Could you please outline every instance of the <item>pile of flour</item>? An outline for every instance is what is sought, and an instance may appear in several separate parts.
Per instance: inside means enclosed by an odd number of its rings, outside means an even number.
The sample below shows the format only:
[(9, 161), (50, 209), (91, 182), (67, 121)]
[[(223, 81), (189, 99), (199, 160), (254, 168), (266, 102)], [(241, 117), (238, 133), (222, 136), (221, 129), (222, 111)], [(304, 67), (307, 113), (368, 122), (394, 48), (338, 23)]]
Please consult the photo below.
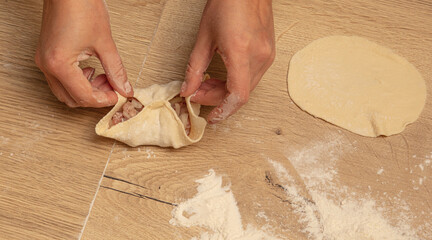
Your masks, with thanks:
[(230, 190), (230, 186), (222, 186), (222, 177), (215, 174), (214, 170), (209, 170), (209, 174), (203, 178), (196, 181), (199, 185), (197, 189), (198, 193), (192, 198), (178, 205), (172, 212), (173, 217), (170, 221), (171, 224), (184, 227), (199, 226), (207, 229), (210, 231), (202, 233), (200, 237), (192, 238), (203, 240), (275, 240), (279, 238), (273, 237), (261, 230), (256, 229), (249, 225), (245, 228), (243, 227), (239, 210), (233, 194)]

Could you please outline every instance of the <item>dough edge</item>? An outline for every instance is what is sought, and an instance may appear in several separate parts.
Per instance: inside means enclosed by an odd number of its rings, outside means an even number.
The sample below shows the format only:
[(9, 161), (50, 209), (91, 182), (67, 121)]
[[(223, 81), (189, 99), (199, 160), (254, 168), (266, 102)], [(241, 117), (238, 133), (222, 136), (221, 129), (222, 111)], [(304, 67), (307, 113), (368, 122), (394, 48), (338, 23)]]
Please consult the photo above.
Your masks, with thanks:
[[(427, 93), (426, 83), (425, 83), (424, 79), (416, 67), (405, 58), (387, 47), (379, 44), (366, 38), (353, 35), (332, 35), (316, 39), (311, 42), (295, 53), (290, 61), (287, 79), (288, 91), (290, 97), (297, 106), (304, 111), (313, 116), (321, 119), (327, 122), (357, 134), (368, 137), (389, 136), (401, 133), (406, 127), (408, 125), (416, 121), (423, 111), (425, 106)], [(405, 121), (400, 121), (399, 125), (393, 124), (390, 130), (385, 127), (381, 126), (375, 120), (373, 116), (370, 119), (370, 123), (371, 131), (362, 129), (363, 130), (356, 130), (347, 125), (329, 118), (328, 117), (313, 113), (302, 100), (299, 100), (301, 94), (297, 91), (292, 89), (295, 88), (290, 83), (294, 81), (299, 81), (292, 70), (298, 62), (302, 62), (305, 54), (305, 49), (310, 48), (315, 50), (319, 42), (328, 40), (333, 38), (350, 39), (354, 39), (356, 45), (357, 44), (362, 41), (367, 43), (368, 45), (372, 46), (372, 50), (378, 50), (382, 53), (391, 55), (395, 61), (399, 62), (401, 66), (403, 65), (413, 70), (418, 76), (417, 80), (421, 81), (416, 83), (422, 86), (422, 92), (419, 92), (419, 99), (424, 103), (416, 114), (406, 118)]]

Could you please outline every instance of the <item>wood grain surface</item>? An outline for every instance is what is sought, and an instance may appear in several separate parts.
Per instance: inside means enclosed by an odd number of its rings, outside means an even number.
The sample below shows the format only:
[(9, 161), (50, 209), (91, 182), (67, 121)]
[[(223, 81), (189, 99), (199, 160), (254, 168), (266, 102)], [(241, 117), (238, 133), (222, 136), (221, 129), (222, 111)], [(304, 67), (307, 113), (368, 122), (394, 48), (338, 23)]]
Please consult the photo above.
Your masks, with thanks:
[[(41, 14), (41, 3), (37, 1), (5, 1), (0, 1), (0, 132), (0, 239), (170, 239), (189, 239), (200, 235), (206, 229), (177, 227), (169, 224), (174, 205), (190, 198), (197, 192), (195, 180), (204, 176), (211, 168), (224, 177), (224, 182), (230, 183), (244, 223), (260, 228), (264, 226), (281, 239), (308, 239), (294, 207), (287, 201), (284, 191), (268, 180), (269, 175), (277, 182), (275, 172), (268, 159), (281, 163), (295, 179), (295, 184), (304, 198), (310, 199), (309, 169), (301, 161), (303, 155), (316, 158), (316, 163), (338, 172), (330, 182), (341, 189), (348, 189), (360, 199), (366, 196), (374, 200), (392, 225), (398, 227), (402, 215), (419, 239), (432, 239), (432, 167), (424, 164), (432, 156), (432, 103), (431, 99), (432, 61), (432, 4), (426, 1), (367, 1), (363, 0), (299, 1), (273, 0), (275, 22), (277, 55), (274, 63), (251, 96), (249, 103), (227, 121), (208, 127), (201, 142), (178, 150), (168, 148), (148, 147), (131, 148), (123, 144), (95, 136), (93, 128), (96, 123), (109, 109), (69, 109), (56, 101), (32, 60), (37, 41)], [(419, 120), (408, 126), (403, 133), (389, 137), (369, 138), (356, 135), (303, 112), (288, 97), (286, 82), (289, 62), (293, 54), (317, 38), (337, 34), (362, 36), (392, 49), (415, 65), (423, 76), (428, 86), (428, 100)], [(205, 4), (205, 0), (192, 0), (142, 1), (138, 0), (108, 1), (114, 37), (134, 88), (183, 79), (186, 64), (194, 42), (202, 10)], [(208, 69), (212, 76), (224, 78), (226, 73), (220, 58), (216, 57)], [(91, 60), (82, 65), (94, 65), (97, 61)], [(262, 211), (267, 219), (258, 216)], [(204, 114), (210, 110), (206, 106)]]
[[(266, 171), (274, 171), (266, 159), (270, 158), (280, 162), (295, 176), (307, 174), (307, 169), (294, 168), (289, 160), (299, 151), (337, 141), (336, 149), (325, 149), (322, 151), (339, 151), (335, 168), (338, 173), (334, 182), (342, 188), (347, 187), (360, 196), (370, 195), (385, 212), (392, 225), (398, 225), (397, 218), (407, 205), (410, 210), (406, 217), (421, 239), (430, 237), (430, 230), (421, 227), (430, 222), (430, 179), (418, 185), (418, 177), (429, 176), (432, 172), (430, 168), (422, 170), (418, 167), (430, 154), (432, 143), (430, 128), (431, 124), (431, 109), (429, 100), (420, 119), (399, 135), (383, 138), (365, 138), (336, 127), (301, 111), (289, 98), (286, 88), (286, 80), (289, 61), (294, 53), (316, 38), (337, 34), (362, 36), (393, 49), (414, 64), (424, 76), (426, 81), (430, 82), (430, 52), (424, 50), (432, 47), (432, 29), (426, 22), (431, 19), (431, 5), (394, 1), (390, 4), (385, 2), (371, 3), (364, 1), (334, 1), (320, 2), (306, 1), (300, 2), (274, 1), (274, 8), (277, 45), (277, 56), (275, 62), (253, 94), (249, 103), (234, 116), (223, 123), (208, 127), (202, 142), (181, 150), (163, 149), (157, 147), (129, 148), (120, 143), (115, 147), (103, 182), (84, 233), (84, 239), (153, 239), (189, 239), (205, 230), (196, 228), (186, 229), (168, 224), (173, 206), (139, 196), (143, 195), (172, 203), (178, 203), (193, 196), (197, 192), (195, 180), (202, 177), (210, 168), (223, 175), (231, 184), (245, 224), (251, 224), (259, 228), (265, 225), (283, 239), (306, 239), (307, 235), (300, 230), (305, 227), (298, 223), (298, 216), (293, 213), (293, 207), (280, 199), (281, 193), (266, 181)], [(153, 84), (183, 79), (184, 70), (193, 44), (204, 1), (188, 1), (188, 6), (179, 11), (186, 3), (182, 1), (167, 1), (141, 77), (134, 87), (143, 87)], [(221, 59), (215, 59), (209, 68), (211, 75), (223, 78), (225, 74)], [(320, 152), (320, 161), (326, 164), (328, 153)], [(266, 221), (256, 215), (263, 210), (270, 220)], [(299, 186), (307, 197), (308, 191), (299, 178)], [(381, 175), (376, 173), (381, 168), (385, 169)]]
[[(105, 113), (105, 109), (70, 109), (55, 99), (45, 81), (43, 75), (35, 65), (33, 60), (38, 38), (42, 13), (42, 1), (14, 1), (0, 0), (0, 163), (0, 239), (77, 239), (81, 232), (113, 145), (114, 141), (98, 137), (94, 132), (94, 126)], [(108, 1), (114, 38), (129, 74), (129, 78), (136, 81), (159, 18), (163, 4), (158, 1)], [(94, 66), (101, 73), (100, 64), (94, 58), (82, 64)], [(122, 31), (132, 27), (132, 31)]]

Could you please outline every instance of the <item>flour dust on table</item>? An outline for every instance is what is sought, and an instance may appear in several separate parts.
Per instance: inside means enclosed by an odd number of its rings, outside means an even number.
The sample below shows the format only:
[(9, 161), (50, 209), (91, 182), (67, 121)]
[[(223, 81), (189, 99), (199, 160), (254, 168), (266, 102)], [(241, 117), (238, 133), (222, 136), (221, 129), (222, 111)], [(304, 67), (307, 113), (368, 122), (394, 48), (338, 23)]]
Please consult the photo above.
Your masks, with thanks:
[[(352, 150), (352, 146), (348, 147), (342, 138), (337, 137), (321, 142), (316, 142), (298, 151), (286, 152), (286, 156), (304, 181), (311, 199), (306, 199), (302, 196), (292, 177), (282, 164), (271, 159), (267, 159), (269, 163), (274, 169), (277, 177), (286, 192), (287, 197), (296, 207), (295, 211), (300, 217), (305, 226), (304, 232), (308, 233), (309, 239), (356, 240), (380, 240), (384, 239), (393, 240), (403, 240), (418, 239), (415, 232), (410, 226), (410, 216), (402, 211), (396, 224), (391, 224), (389, 219), (385, 217), (385, 209), (377, 205), (376, 201), (371, 196), (358, 194), (347, 186), (340, 183), (335, 178), (338, 172), (336, 164), (341, 155)], [(409, 211), (403, 200), (399, 200), (396, 204)]]
[(197, 188), (197, 194), (192, 198), (179, 204), (172, 212), (173, 217), (170, 221), (171, 224), (178, 226), (186, 227), (199, 226), (209, 230), (203, 233), (198, 237), (191, 238), (198, 240), (277, 240), (278, 238), (274, 237), (267, 233), (250, 225), (243, 227), (240, 213), (234, 195), (231, 191), (229, 186), (222, 186), (222, 177), (217, 175), (213, 170), (209, 170), (209, 174), (203, 178), (196, 181), (199, 185)]

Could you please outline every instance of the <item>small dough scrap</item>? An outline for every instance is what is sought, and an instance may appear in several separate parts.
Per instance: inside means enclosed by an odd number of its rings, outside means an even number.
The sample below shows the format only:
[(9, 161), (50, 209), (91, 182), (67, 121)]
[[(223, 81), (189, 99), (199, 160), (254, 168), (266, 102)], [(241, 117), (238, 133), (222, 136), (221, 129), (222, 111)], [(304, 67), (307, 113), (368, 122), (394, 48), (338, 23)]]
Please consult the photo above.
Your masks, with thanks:
[(118, 94), (118, 102), (109, 113), (100, 120), (95, 129), (98, 135), (116, 139), (133, 147), (144, 145), (157, 145), (163, 147), (171, 147), (178, 148), (198, 142), (202, 137), (207, 123), (205, 119), (199, 116), (200, 108), (199, 104), (190, 102), (190, 97), (186, 98), (187, 108), (189, 112), (190, 122), (190, 132), (187, 136), (184, 125), (169, 102), (169, 101), (180, 93), (181, 81), (174, 81), (163, 85), (153, 85), (147, 88), (142, 88), (134, 89), (135, 94), (134, 97), (145, 107), (137, 115), (125, 121), (110, 127), (110, 121), (114, 114), (126, 103), (127, 99)]
[(374, 137), (382, 135), (388, 136), (402, 132), (407, 124), (414, 122), (418, 118), (424, 107), (426, 96), (426, 90), (425, 81), (415, 67), (404, 58), (396, 54), (391, 50), (361, 37), (351, 36), (331, 36), (316, 40), (294, 55), (290, 63), (288, 78), (288, 87), (289, 93), (294, 102), (303, 110), (315, 116), (360, 135)]

